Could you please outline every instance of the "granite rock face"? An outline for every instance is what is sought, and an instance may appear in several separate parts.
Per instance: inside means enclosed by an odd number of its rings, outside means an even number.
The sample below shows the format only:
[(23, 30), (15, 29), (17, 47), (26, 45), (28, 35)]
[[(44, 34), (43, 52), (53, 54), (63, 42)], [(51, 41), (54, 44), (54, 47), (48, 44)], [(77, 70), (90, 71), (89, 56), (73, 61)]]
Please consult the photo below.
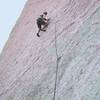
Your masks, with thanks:
[[(56, 72), (57, 65), (58, 65), (57, 82), (56, 96), (56, 100), (100, 100), (100, 0), (28, 0), (23, 11), (14, 28), (13, 29), (0, 57), (0, 100), (53, 100)], [(36, 23), (37, 18), (43, 11), (47, 11), (50, 18), (50, 23), (46, 32), (40, 32), (40, 38), (37, 37), (36, 34), (38, 30)]]

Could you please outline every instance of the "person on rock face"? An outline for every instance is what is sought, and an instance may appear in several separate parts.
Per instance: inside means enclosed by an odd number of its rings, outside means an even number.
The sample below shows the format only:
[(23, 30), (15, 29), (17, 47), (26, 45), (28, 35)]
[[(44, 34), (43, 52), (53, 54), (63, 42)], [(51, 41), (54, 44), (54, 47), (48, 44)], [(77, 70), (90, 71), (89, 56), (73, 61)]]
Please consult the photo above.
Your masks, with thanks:
[(42, 30), (42, 26), (46, 26), (48, 21), (47, 16), (47, 12), (45, 12), (41, 15), (40, 16), (37, 20), (37, 25), (39, 30), (38, 31), (37, 36), (40, 37), (39, 32), (42, 31), (47, 31), (43, 29)]

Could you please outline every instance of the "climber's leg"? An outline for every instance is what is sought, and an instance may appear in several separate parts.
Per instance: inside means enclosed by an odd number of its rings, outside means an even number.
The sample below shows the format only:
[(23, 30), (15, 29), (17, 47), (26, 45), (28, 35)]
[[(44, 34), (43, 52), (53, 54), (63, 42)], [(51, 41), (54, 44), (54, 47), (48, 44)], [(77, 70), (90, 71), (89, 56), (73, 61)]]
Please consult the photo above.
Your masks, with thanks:
[(37, 23), (38, 29), (39, 29), (37, 35), (39, 37), (40, 37), (39, 33), (41, 29), (41, 25), (38, 21)]
[(38, 29), (39, 29), (37, 35), (39, 37), (40, 37), (39, 32), (42, 31), (47, 31), (41, 28), (42, 24), (41, 23), (37, 23)]

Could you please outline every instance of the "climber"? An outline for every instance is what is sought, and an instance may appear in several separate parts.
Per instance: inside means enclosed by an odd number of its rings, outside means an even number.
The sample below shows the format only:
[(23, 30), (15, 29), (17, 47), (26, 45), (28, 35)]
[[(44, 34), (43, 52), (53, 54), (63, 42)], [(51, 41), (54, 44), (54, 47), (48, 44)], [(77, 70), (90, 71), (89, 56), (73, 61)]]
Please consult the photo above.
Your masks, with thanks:
[(37, 25), (39, 29), (37, 35), (39, 37), (40, 37), (39, 32), (42, 31), (47, 31), (43, 29), (42, 26), (45, 26), (43, 27), (47, 26), (48, 19), (47, 18), (47, 12), (45, 12), (41, 15), (40, 16), (37, 20)]

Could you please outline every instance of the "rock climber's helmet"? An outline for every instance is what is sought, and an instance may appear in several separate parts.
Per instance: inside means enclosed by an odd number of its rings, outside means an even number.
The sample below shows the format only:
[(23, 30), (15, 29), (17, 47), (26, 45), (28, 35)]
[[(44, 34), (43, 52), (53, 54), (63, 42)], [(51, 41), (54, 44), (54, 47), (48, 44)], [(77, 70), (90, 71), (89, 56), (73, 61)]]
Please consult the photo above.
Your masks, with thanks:
[(47, 15), (47, 12), (42, 13), (46, 15)]

